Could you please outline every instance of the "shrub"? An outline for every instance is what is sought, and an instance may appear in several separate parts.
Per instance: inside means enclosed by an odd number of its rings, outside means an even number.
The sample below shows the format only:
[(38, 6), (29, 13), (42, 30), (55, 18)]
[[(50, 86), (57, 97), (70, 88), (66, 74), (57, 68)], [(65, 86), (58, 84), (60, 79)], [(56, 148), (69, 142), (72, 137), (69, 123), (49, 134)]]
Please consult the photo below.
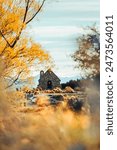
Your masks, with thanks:
[(68, 100), (68, 107), (73, 110), (76, 111), (81, 111), (84, 104), (85, 103), (81, 100), (77, 99), (73, 100), (75, 99), (72, 99)]
[(61, 88), (57, 87), (52, 90), (56, 93), (62, 93), (63, 91), (62, 92)]
[(67, 86), (65, 89), (65, 92), (68, 93), (74, 93), (74, 91), (71, 87)]
[(62, 83), (61, 85), (63, 90), (64, 89), (68, 86), (72, 88), (72, 89), (76, 89), (74, 88), (79, 87), (79, 85), (80, 81), (78, 80), (70, 80), (70, 81), (66, 83)]
[(37, 106), (38, 106), (42, 107), (50, 105), (49, 104), (49, 98), (45, 96), (39, 96), (36, 101)]
[(73, 90), (77, 91), (81, 91), (81, 88), (79, 87), (77, 87)]

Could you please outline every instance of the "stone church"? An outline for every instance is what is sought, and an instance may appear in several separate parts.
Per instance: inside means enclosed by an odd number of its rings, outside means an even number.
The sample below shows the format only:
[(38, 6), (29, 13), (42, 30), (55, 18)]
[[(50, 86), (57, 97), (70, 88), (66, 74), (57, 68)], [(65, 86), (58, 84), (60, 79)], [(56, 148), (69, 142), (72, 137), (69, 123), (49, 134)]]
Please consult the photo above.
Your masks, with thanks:
[(60, 79), (58, 77), (51, 69), (48, 69), (44, 74), (44, 71), (40, 71), (40, 76), (39, 83), (38, 87), (41, 87), (44, 91), (46, 89), (47, 91), (47, 89), (51, 90), (55, 88), (56, 87), (61, 87), (60, 83)]

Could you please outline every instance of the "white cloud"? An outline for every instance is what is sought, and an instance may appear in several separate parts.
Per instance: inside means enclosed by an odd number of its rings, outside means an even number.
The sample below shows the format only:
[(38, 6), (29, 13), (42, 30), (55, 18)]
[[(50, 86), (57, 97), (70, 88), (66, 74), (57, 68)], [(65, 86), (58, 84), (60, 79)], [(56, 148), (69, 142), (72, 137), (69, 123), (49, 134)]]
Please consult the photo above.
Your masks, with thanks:
[(76, 70), (71, 67), (67, 68), (69, 67), (65, 68), (64, 70), (61, 68), (60, 68), (56, 70), (55, 71), (59, 77), (71, 77), (78, 76), (80, 79), (80, 76), (78, 70)]
[(28, 34), (29, 33), (32, 35), (36, 35), (34, 36), (39, 35), (41, 35), (41, 37), (45, 36), (49, 37), (47, 36), (52, 37), (54, 36), (55, 38), (55, 36), (60, 37), (68, 36), (80, 33), (80, 34), (83, 33), (83, 29), (81, 27), (71, 26), (46, 26), (42, 27), (43, 26), (39, 27), (36, 27), (32, 29), (28, 30)]

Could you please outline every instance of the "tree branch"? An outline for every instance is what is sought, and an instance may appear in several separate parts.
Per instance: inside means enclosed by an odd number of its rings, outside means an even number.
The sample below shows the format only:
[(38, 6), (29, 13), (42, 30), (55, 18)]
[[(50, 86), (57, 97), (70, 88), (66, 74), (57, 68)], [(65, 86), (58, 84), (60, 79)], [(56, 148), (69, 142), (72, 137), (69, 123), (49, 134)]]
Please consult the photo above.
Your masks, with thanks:
[(20, 71), (15, 79), (14, 79), (10, 77), (8, 78), (11, 78), (12, 82), (12, 83), (7, 86), (6, 89), (11, 87), (11, 85), (12, 87), (15, 82), (16, 84), (16, 82), (19, 78), (21, 74), (24, 70), (24, 69)]
[(28, 0), (26, 6), (24, 17), (23, 22), (24, 23), (26, 19), (29, 7), (29, 4), (30, 0)]
[(4, 39), (8, 45), (9, 47), (13, 48), (16, 44), (19, 39), (23, 29), (23, 25), (26, 24), (27, 24), (33, 20), (40, 11), (42, 8), (46, 0), (43, 0), (42, 4), (41, 5), (34, 15), (26, 22), (26, 19), (29, 8), (29, 4), (30, 0), (28, 0), (26, 4), (26, 7), (24, 15), (23, 22), (22, 21), (23, 24), (20, 30), (18, 35), (17, 35), (15, 39), (12, 43), (12, 44), (8, 41), (6, 37), (3, 35), (1, 31), (0, 32), (1, 35)]
[(12, 46), (8, 41), (4, 35), (3, 35), (1, 31), (0, 32), (1, 35), (8, 45), (10, 48)]
[(3, 56), (4, 53), (7, 47), (7, 43), (4, 48), (0, 54), (0, 57)]
[(43, 0), (42, 4), (41, 5), (37, 11), (32, 17), (33, 18), (31, 18), (25, 23), (27, 24), (32, 21), (35, 17), (41, 10), (46, 0)]

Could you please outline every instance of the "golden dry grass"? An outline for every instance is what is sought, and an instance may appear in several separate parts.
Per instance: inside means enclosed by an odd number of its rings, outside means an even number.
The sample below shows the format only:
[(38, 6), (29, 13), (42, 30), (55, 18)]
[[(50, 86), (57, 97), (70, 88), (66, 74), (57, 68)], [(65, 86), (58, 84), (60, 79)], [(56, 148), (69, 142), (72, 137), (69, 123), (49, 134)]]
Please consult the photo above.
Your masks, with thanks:
[[(25, 101), (25, 99), (22, 92), (2, 92), (0, 96), (0, 132), (0, 149), (3, 150), (61, 150), (72, 150), (74, 146), (77, 147), (78, 150), (82, 150), (81, 148), (84, 147), (84, 149), (83, 150), (88, 150), (92, 149), (95, 150), (99, 150), (99, 116), (97, 115), (87, 114), (83, 112), (79, 114), (75, 113), (68, 109), (66, 104), (62, 103), (59, 107), (55, 108), (56, 107), (47, 106), (47, 103), (44, 103), (43, 100), (44, 97), (41, 97), (41, 101), (39, 103), (41, 107), (36, 106), (34, 107), (25, 107), (21, 104)], [(81, 147), (79, 146), (82, 145)]]

